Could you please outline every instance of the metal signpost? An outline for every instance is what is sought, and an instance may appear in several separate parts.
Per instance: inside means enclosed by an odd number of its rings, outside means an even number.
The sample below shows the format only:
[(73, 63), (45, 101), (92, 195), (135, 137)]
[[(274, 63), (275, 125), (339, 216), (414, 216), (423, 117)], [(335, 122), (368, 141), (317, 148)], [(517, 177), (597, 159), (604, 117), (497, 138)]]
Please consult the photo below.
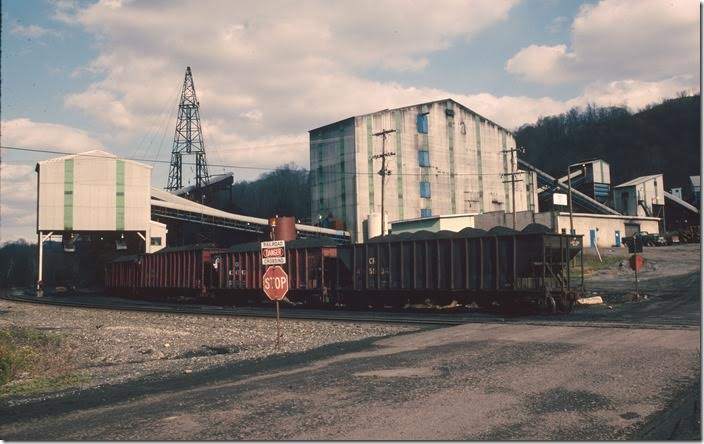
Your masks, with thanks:
[(635, 291), (636, 299), (639, 299), (638, 276), (638, 271), (641, 270), (645, 263), (645, 259), (637, 253), (635, 253), (630, 256), (629, 263), (630, 267), (634, 270), (635, 278)]
[(262, 278), (262, 287), (264, 292), (268, 298), (276, 303), (276, 327), (277, 331), (276, 340), (276, 348), (278, 349), (281, 337), (280, 330), (280, 312), (279, 301), (283, 299), (289, 290), (289, 286), (288, 275), (280, 265), (286, 264), (285, 241), (278, 240), (276, 241), (267, 241), (261, 243), (261, 258), (262, 264), (268, 266)]

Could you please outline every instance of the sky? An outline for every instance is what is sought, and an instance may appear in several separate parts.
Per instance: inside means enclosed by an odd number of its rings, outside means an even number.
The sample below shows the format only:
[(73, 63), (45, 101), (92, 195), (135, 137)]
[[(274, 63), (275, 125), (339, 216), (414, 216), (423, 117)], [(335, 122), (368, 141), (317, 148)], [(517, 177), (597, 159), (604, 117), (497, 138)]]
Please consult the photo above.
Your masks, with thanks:
[[(2, 0), (0, 145), (74, 152), (100, 148), (128, 158), (168, 161), (176, 122), (177, 102), (186, 66), (192, 66), (209, 163), (247, 167), (230, 169), (238, 180), (251, 180), (268, 169), (289, 163), (308, 168), (308, 130), (354, 115), (450, 97), (509, 129), (586, 104), (626, 106), (634, 110), (685, 91), (699, 93), (700, 33), (698, 0), (612, 0), (590, 1), (550, 0), (360, 0), (204, 1), (158, 0), (140, 1)], [(2, 149), (0, 168), (0, 242), (36, 238), (36, 162), (57, 155), (31, 154)], [(153, 186), (165, 187), (168, 165), (154, 163)]]

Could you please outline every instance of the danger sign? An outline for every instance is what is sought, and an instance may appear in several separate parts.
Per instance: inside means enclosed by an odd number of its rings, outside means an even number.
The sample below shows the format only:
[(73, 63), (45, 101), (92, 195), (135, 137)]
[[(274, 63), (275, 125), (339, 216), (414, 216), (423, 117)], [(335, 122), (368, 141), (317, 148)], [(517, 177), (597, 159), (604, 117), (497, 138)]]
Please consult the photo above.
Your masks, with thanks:
[(263, 276), (262, 285), (264, 291), (267, 296), (270, 299), (274, 301), (282, 300), (285, 296), (289, 289), (289, 285), (287, 273), (279, 266), (269, 266)]
[(286, 263), (285, 245), (285, 241), (278, 240), (276, 241), (271, 241), (261, 242), (261, 257), (262, 265), (281, 265)]

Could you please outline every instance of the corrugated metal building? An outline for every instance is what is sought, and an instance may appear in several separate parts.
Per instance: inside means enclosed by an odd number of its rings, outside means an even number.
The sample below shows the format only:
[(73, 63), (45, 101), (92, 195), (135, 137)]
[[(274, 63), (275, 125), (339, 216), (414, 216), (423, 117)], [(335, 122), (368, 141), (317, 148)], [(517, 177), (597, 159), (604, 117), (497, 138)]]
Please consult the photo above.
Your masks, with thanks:
[(624, 215), (638, 216), (643, 217), (663, 217), (663, 210), (665, 203), (665, 195), (663, 185), (663, 174), (652, 174), (654, 175), (642, 176), (621, 184), (614, 187), (613, 198), (614, 208)]
[[(537, 211), (536, 179), (534, 173), (518, 171), (515, 152), (513, 158), (509, 150), (517, 148), (511, 132), (453, 100), (447, 99), (348, 118), (310, 131), (311, 210), (313, 221), (328, 216), (342, 220), (356, 242), (368, 237), (364, 231), (364, 220), (380, 220), (381, 209), (381, 160), (373, 158), (382, 152), (382, 137), (373, 135), (383, 130), (396, 130), (387, 136), (385, 150), (396, 154), (387, 159), (387, 167), (392, 173), (386, 178), (385, 201), (386, 222), (442, 214), (479, 213), (494, 211), (512, 211), (512, 187), (506, 174), (517, 171), (515, 190), (517, 211)], [(370, 235), (378, 234), (379, 228)]]
[(73, 155), (64, 156), (38, 162), (37, 166), (38, 180), (38, 231), (140, 231), (145, 232), (149, 230), (150, 214), (150, 194), (151, 166), (128, 160), (119, 159), (114, 155), (103, 151), (95, 150)]

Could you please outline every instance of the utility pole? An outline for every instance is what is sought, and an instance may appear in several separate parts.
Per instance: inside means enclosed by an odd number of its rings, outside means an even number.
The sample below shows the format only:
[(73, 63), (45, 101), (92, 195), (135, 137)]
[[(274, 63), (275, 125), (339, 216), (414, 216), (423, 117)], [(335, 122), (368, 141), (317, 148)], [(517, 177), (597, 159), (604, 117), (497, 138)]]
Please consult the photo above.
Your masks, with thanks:
[(574, 234), (573, 221), (573, 213), (572, 196), (571, 175), (571, 171), (572, 167), (576, 166), (580, 166), (580, 168), (584, 168), (584, 163), (579, 164), (575, 164), (569, 165), (567, 169), (568, 185), (568, 200), (569, 208), (570, 230), (570, 235)]
[(568, 176), (568, 196), (569, 212), (570, 230), (569, 234), (571, 235), (574, 234), (573, 221), (573, 216), (572, 197), (571, 174), (570, 167), (569, 165), (567, 170)]
[(503, 183), (511, 183), (512, 189), (512, 209), (513, 229), (516, 230), (516, 216), (515, 193), (515, 183), (523, 181), (520, 179), (516, 179), (516, 176), (521, 173), (517, 172), (514, 167), (515, 165), (514, 153), (518, 151), (524, 153), (526, 149), (520, 148), (514, 148), (510, 149), (503, 150), (500, 152), (504, 153), (511, 152), (511, 173), (503, 173), (502, 176), (509, 176), (512, 178), (509, 180), (503, 181)]
[(386, 168), (386, 158), (397, 155), (395, 152), (385, 152), (385, 142), (388, 134), (395, 132), (397, 130), (391, 130), (381, 129), (383, 130), (372, 135), (382, 138), (382, 150), (381, 154), (373, 155), (371, 159), (382, 159), (382, 167), (378, 173), (381, 177), (381, 234), (385, 236), (385, 177), (391, 174), (391, 171)]

